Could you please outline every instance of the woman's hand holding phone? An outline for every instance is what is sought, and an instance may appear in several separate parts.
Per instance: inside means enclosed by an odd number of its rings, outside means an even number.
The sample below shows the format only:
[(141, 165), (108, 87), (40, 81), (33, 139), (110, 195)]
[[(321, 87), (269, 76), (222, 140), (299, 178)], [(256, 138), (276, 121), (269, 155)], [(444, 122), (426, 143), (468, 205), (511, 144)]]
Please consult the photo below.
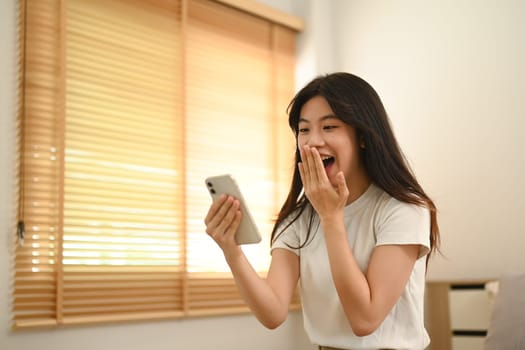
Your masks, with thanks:
[(249, 211), (242, 194), (234, 178), (228, 174), (209, 177), (205, 180), (205, 184), (212, 198), (213, 202), (205, 219), (206, 229), (207, 234), (214, 239), (223, 251), (227, 259), (231, 257), (235, 256), (241, 252), (239, 245), (244, 244), (259, 243), (261, 239), (258, 229)]
[(226, 257), (240, 253), (240, 248), (236, 242), (235, 235), (239, 227), (242, 218), (242, 214), (240, 208), (240, 202), (231, 195), (222, 194), (212, 203), (205, 219), (206, 228), (206, 232), (219, 246), (223, 251)]

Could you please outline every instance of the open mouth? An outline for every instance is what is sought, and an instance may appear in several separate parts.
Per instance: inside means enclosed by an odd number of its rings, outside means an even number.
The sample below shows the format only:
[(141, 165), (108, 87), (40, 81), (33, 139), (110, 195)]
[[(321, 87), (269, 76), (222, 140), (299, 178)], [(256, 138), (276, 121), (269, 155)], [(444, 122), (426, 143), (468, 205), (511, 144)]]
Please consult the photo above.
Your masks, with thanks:
[(334, 163), (335, 159), (334, 157), (325, 157), (327, 158), (323, 158), (322, 161), (325, 168), (325, 169)]

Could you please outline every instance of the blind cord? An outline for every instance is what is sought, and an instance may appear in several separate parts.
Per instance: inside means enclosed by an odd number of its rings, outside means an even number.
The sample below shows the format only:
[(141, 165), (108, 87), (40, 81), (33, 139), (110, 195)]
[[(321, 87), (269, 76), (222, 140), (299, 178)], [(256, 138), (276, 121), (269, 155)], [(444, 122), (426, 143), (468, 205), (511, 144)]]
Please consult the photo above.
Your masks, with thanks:
[(24, 22), (18, 27), (23, 29), (19, 33), (19, 55), (20, 59), (19, 66), (19, 82), (18, 97), (20, 100), (18, 114), (18, 122), (20, 123), (19, 146), (19, 155), (18, 153), (19, 160), (18, 207), (17, 237), (19, 246), (23, 246), (25, 235), (24, 210), (25, 167), (25, 133), (26, 131), (24, 114), (25, 112), (25, 80), (26, 54), (25, 56), (27, 42), (26, 37), (27, 26), (25, 25), (27, 22), (27, 10), (26, 1), (20, 1), (19, 3), (21, 15), (19, 17), (19, 21)]

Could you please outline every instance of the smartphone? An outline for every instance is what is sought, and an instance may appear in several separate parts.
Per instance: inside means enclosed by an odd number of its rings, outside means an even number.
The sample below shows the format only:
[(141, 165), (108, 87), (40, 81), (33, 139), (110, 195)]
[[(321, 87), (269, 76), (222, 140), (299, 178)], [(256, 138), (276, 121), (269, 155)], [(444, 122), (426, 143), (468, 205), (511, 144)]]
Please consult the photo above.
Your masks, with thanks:
[(261, 236), (253, 218), (250, 213), (237, 183), (233, 176), (229, 174), (207, 177), (205, 183), (213, 201), (214, 201), (222, 194), (227, 194), (236, 198), (240, 203), (240, 209), (242, 213), (241, 221), (237, 232), (235, 238), (237, 244), (251, 244), (261, 242)]

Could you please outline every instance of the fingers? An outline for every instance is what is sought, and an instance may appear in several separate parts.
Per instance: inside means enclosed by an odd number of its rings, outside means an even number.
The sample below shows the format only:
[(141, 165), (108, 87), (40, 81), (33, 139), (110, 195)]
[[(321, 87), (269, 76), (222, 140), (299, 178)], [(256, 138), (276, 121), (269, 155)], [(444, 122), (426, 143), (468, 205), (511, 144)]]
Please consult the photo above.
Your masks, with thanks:
[(341, 199), (342, 197), (345, 201), (349, 194), (349, 192), (344, 175), (342, 171), (337, 174), (337, 192), (339, 195)]
[(227, 195), (223, 194), (213, 202), (204, 221), (207, 226), (210, 222), (215, 216), (223, 204), (227, 199)]
[(320, 155), (317, 149), (312, 147), (311, 152), (311, 156), (313, 159), (313, 167), (315, 172), (315, 176), (314, 176), (319, 182), (324, 181), (328, 181), (328, 178)]
[(318, 180), (316, 168), (316, 161), (315, 156), (312, 152), (315, 150), (305, 145), (301, 150), (301, 157), (303, 161), (304, 168), (303, 170), (306, 181), (312, 183)]
[(301, 178), (303, 185), (304, 188), (308, 188), (310, 180), (308, 162), (306, 152), (303, 147), (299, 149), (301, 156), (301, 161), (298, 165)]
[(303, 165), (299, 167), (301, 177), (303, 181), (303, 185), (306, 187), (328, 181), (328, 178), (325, 171), (320, 155), (317, 149), (305, 145), (300, 149), (302, 162), (298, 164)]
[(339, 172), (333, 179), (329, 179), (325, 169), (318, 150), (314, 148), (304, 145), (301, 149), (301, 154), (302, 162), (298, 163), (298, 168), (303, 185), (304, 190), (307, 197), (318, 212), (322, 210), (322, 205), (326, 208), (333, 204), (339, 206), (344, 206), (348, 197), (349, 192), (343, 172)]
[(233, 238), (239, 226), (241, 217), (240, 204), (233, 196), (221, 195), (211, 206), (205, 219), (206, 229), (206, 233), (212, 237), (216, 241)]
[(231, 223), (227, 228), (224, 234), (224, 238), (229, 240), (231, 236), (233, 239), (235, 235), (240, 224), (242, 217), (242, 212), (239, 210), (235, 210), (233, 219)]

